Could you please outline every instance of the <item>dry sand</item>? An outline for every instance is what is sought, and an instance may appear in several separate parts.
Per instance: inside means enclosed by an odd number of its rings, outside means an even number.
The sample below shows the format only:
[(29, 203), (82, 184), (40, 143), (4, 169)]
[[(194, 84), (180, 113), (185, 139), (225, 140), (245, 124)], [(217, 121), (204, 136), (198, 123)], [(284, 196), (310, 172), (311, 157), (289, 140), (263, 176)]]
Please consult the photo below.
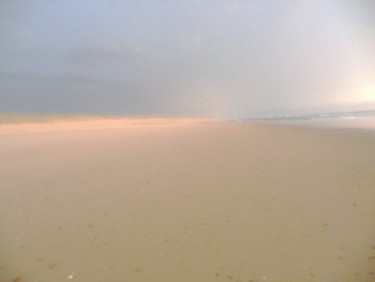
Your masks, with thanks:
[(108, 119), (104, 120), (59, 121), (29, 124), (24, 123), (0, 125), (0, 282), (53, 282), (73, 280), (83, 282), (122, 281), (240, 281), (244, 282), (277, 281), (287, 282), (316, 281), (375, 281), (375, 137), (363, 132), (347, 132), (242, 123), (162, 119)]

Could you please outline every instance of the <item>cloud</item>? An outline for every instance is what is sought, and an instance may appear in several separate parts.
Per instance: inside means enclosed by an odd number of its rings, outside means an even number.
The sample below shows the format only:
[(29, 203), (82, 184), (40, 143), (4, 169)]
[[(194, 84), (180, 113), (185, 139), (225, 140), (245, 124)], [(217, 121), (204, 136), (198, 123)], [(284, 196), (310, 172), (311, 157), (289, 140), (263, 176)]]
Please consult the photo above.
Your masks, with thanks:
[(0, 14), (6, 12), (9, 16), (0, 28), (0, 59), (1, 109), (13, 109), (16, 101), (25, 110), (31, 102), (24, 102), (22, 97), (33, 97), (41, 103), (35, 102), (34, 110), (55, 110), (66, 111), (79, 110), (79, 102), (86, 101), (82, 105), (82, 111), (100, 111), (101, 106), (107, 111), (130, 113), (218, 113), (243, 116), (264, 111), (293, 110), (300, 108), (316, 107), (344, 99), (350, 100), (364, 78), (373, 77), (374, 46), (372, 18), (370, 10), (375, 8), (372, 2), (346, 0), (342, 2), (312, 1), (197, 1), (156, 1), (151, 4), (143, 1), (105, 1), (93, 0), (89, 5), (83, 1), (30, 1), (26, 9), (15, 0), (0, 3)]
[(0, 80), (8, 80), (17, 81), (20, 83), (27, 81), (32, 81), (40, 83), (56, 84), (57, 83), (62, 84), (66, 83), (73, 84), (82, 84), (99, 85), (97, 84), (106, 85), (122, 85), (121, 83), (113, 81), (106, 80), (99, 78), (85, 75), (77, 73), (62, 73), (50, 74), (31, 72), (23, 71), (25, 72), (10, 72), (0, 71)]
[(70, 63), (77, 64), (92, 65), (104, 62), (113, 63), (133, 63), (136, 59), (136, 54), (128, 51), (123, 51), (117, 50), (113, 48), (107, 48), (100, 46), (86, 46), (84, 47), (77, 47), (72, 49), (66, 59), (66, 61)]

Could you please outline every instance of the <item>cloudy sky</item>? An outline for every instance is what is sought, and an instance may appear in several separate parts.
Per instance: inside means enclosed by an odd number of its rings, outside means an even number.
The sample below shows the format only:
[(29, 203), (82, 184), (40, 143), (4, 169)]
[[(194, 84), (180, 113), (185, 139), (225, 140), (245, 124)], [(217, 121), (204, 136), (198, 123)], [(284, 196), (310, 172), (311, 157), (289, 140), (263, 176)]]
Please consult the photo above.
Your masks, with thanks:
[(212, 115), (230, 117), (250, 117), (258, 114), (345, 108), (347, 104), (375, 102), (375, 1), (371, 0), (204, 0), (111, 0), (5, 0), (0, 2), (0, 111), (16, 112), (117, 114), (140, 115)]

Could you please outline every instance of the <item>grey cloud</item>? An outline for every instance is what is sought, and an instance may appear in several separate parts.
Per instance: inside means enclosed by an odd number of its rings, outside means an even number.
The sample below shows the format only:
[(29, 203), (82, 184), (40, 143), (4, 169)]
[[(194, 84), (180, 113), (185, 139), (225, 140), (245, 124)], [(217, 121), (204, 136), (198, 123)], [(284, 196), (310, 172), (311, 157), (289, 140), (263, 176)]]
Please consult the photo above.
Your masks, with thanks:
[[(225, 114), (231, 116), (244, 116), (265, 111), (285, 111), (311, 107), (320, 107), (337, 102), (346, 97), (353, 98), (364, 77), (370, 77), (374, 70), (370, 63), (375, 56), (372, 47), (374, 41), (370, 35), (374, 32), (370, 10), (375, 12), (375, 8), (371, 1), (295, 1), (156, 1), (151, 4), (143, 1), (94, 1), (88, 6), (76, 1), (57, 2), (53, 5), (33, 0), (34, 6), (45, 9), (31, 9), (29, 14), (25, 14), (25, 8), (12, 4), (0, 4), (0, 14), (3, 6), (12, 17), (2, 29), (4, 35), (0, 40), (0, 71), (0, 83), (3, 90), (0, 96), (0, 110), (30, 107), (39, 111), (75, 111), (138, 113)], [(47, 25), (47, 12), (58, 18), (54, 26), (41, 30), (40, 23)], [(27, 105), (23, 104), (23, 96), (32, 98)]]
[(43, 83), (51, 83), (49, 84), (58, 83), (80, 84), (101, 85), (114, 85), (123, 86), (123, 84), (115, 81), (110, 81), (95, 77), (85, 75), (76, 73), (47, 74), (32, 72), (8, 72), (0, 71), (0, 80), (6, 80), (21, 81), (19, 82), (25, 81)]
[(29, 73), (5, 74), (0, 72), (0, 83), (4, 92), (0, 96), (0, 105), (6, 105), (15, 111), (28, 112), (60, 112), (75, 113), (79, 112), (103, 114), (133, 114), (140, 113), (144, 114), (151, 113), (153, 109), (161, 100), (157, 98), (157, 94), (153, 99), (151, 90), (143, 86), (106, 81), (80, 75), (73, 75), (69, 74), (59, 75), (44, 75)]
[(104, 62), (107, 63), (134, 63), (136, 54), (128, 52), (127, 53), (112, 49), (95, 46), (88, 46), (86, 47), (81, 47), (75, 48), (71, 51), (67, 57), (66, 61), (70, 63), (83, 64), (91, 65)]

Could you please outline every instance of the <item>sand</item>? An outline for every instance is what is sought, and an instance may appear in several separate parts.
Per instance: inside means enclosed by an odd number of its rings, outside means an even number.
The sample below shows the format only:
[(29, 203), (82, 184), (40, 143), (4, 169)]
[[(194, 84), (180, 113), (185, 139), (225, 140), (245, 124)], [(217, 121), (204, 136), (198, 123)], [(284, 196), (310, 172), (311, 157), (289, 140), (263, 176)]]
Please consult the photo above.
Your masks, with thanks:
[(244, 282), (275, 281), (328, 281), (332, 282), (375, 281), (375, 137), (367, 132), (327, 130), (310, 128), (188, 119), (118, 119), (57, 120), (40, 123), (8, 123), (0, 126), (0, 282), (55, 281), (78, 281), (82, 282), (105, 281), (240, 281)]

